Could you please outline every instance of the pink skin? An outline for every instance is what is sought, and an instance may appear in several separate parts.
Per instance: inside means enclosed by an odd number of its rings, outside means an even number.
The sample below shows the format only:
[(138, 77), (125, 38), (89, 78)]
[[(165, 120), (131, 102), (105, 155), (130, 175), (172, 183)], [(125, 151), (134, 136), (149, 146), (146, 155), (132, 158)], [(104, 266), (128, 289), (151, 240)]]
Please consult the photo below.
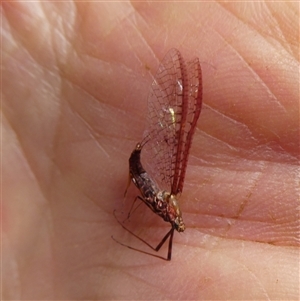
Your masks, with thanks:
[[(297, 209), (299, 205), (299, 22), (298, 3), (225, 3), (221, 2), (199, 3), (156, 3), (152, 2), (88, 3), (2, 3), (2, 220), (2, 299), (157, 299), (193, 299), (286, 300), (299, 298), (299, 217)], [(174, 235), (172, 261), (168, 262), (123, 247), (111, 240), (111, 234), (125, 243), (147, 251), (147, 247), (126, 232), (114, 219), (112, 211), (123, 211), (123, 194), (128, 180), (128, 157), (143, 133), (147, 97), (152, 78), (160, 60), (171, 47), (178, 48), (186, 60), (199, 56), (203, 73), (203, 107), (194, 138), (183, 192), (179, 199), (186, 228), (184, 233)], [(143, 205), (132, 215), (129, 226), (155, 246), (170, 227)], [(124, 206), (130, 206), (139, 191), (131, 184)], [(168, 251), (165, 245), (159, 253), (163, 256)]]

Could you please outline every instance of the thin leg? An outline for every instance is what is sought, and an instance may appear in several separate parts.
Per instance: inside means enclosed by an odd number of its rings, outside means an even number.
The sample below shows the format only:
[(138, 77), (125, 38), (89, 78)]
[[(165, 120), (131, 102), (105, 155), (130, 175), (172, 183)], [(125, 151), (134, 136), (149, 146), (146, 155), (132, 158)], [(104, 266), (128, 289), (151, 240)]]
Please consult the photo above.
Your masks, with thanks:
[[(139, 207), (141, 203), (137, 205), (134, 209), (133, 211), (133, 208), (135, 203), (137, 199), (139, 199), (144, 202), (143, 198), (142, 198), (139, 196), (137, 196), (134, 200), (134, 202), (133, 202), (128, 214), (127, 219), (129, 219), (132, 213)], [(124, 222), (126, 219), (123, 221)]]
[(131, 182), (131, 177), (129, 173), (128, 182), (126, 189), (124, 193), (124, 199), (125, 199), (127, 192), (127, 191), (129, 187)]
[(160, 249), (164, 244), (169, 237), (170, 237), (168, 250), (168, 254), (167, 258), (162, 257), (158, 255), (152, 254), (142, 250), (137, 249), (128, 245), (122, 243), (117, 240), (112, 236), (111, 236), (115, 241), (121, 245), (133, 250), (146, 254), (165, 260), (169, 261), (171, 260), (172, 246), (173, 236), (174, 232), (174, 228), (172, 227), (163, 238), (160, 242), (155, 248), (152, 246), (147, 242), (138, 236), (126, 227), (123, 224), (123, 223), (118, 220), (115, 214), (115, 209), (113, 213), (117, 221), (122, 227), (124, 229), (145, 244), (150, 248), (155, 251), (158, 252)]
[(171, 260), (172, 250), (172, 245), (174, 232), (174, 228), (172, 228), (172, 230), (171, 235), (169, 241), (168, 254), (168, 258), (169, 262)]

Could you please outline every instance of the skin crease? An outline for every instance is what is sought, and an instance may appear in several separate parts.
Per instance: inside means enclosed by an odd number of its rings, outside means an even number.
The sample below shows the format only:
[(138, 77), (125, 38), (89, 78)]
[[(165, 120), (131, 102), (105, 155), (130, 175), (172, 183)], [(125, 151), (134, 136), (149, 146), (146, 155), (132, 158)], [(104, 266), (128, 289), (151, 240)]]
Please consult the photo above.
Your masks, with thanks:
[[(226, 3), (220, 2), (198, 3), (156, 3), (152, 2), (88, 3), (13, 2), (1, 4), (2, 26), (2, 224), (2, 300), (91, 299), (276, 300), (297, 300), (299, 296), (299, 143), (299, 13), (297, 3)], [(143, 134), (149, 88), (159, 62), (171, 47), (178, 48), (186, 60), (199, 56), (203, 77), (203, 106), (191, 150), (184, 189), (179, 199), (186, 228), (185, 233), (174, 233), (172, 260), (168, 262), (123, 247), (111, 239), (112, 235), (121, 242), (146, 251), (151, 251), (122, 228), (113, 217), (113, 209), (122, 221), (138, 192), (134, 185), (130, 186), (125, 201), (123, 197), (128, 177), (128, 157)], [(144, 206), (140, 206), (125, 225), (153, 245), (157, 244), (170, 227)], [(166, 257), (167, 244), (158, 254)]]

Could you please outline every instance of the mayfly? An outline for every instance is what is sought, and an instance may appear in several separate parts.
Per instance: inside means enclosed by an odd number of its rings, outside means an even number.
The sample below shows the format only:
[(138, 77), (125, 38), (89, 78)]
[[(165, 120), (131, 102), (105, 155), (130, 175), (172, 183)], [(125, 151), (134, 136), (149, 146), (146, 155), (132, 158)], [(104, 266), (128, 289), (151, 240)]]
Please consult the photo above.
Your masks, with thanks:
[[(183, 188), (190, 147), (202, 106), (202, 82), (200, 62), (197, 58), (185, 63), (179, 51), (171, 48), (162, 61), (154, 78), (148, 100), (148, 117), (147, 127), (142, 142), (138, 143), (131, 154), (129, 161), (129, 175), (130, 179), (140, 191), (141, 196), (137, 197), (145, 203), (151, 210), (165, 221), (171, 223), (171, 228), (158, 245), (154, 248), (119, 222), (124, 228), (155, 251), (159, 251), (169, 237), (169, 242), (167, 258), (153, 255), (164, 259), (171, 260), (174, 230), (182, 233), (185, 228), (177, 196), (182, 192)], [(141, 162), (141, 152), (144, 147), (149, 155), (153, 171), (151, 175), (146, 172)], [(124, 245), (132, 249), (145, 253), (132, 247)]]

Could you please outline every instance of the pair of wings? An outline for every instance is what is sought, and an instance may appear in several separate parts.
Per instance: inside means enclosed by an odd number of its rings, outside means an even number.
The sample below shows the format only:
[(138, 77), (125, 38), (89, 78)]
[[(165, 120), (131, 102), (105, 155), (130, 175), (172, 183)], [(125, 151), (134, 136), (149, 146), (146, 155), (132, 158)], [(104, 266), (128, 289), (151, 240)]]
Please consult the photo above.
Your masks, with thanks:
[(148, 100), (148, 105), (147, 126), (144, 134), (145, 148), (148, 160), (147, 165), (151, 167), (151, 175), (155, 181), (159, 184), (159, 188), (167, 191), (175, 195), (182, 192), (190, 148), (197, 121), (201, 112), (202, 100), (202, 84), (201, 69), (198, 57), (186, 63), (185, 63), (179, 51), (175, 49), (171, 49), (166, 55), (162, 61), (154, 78), (151, 88)]

